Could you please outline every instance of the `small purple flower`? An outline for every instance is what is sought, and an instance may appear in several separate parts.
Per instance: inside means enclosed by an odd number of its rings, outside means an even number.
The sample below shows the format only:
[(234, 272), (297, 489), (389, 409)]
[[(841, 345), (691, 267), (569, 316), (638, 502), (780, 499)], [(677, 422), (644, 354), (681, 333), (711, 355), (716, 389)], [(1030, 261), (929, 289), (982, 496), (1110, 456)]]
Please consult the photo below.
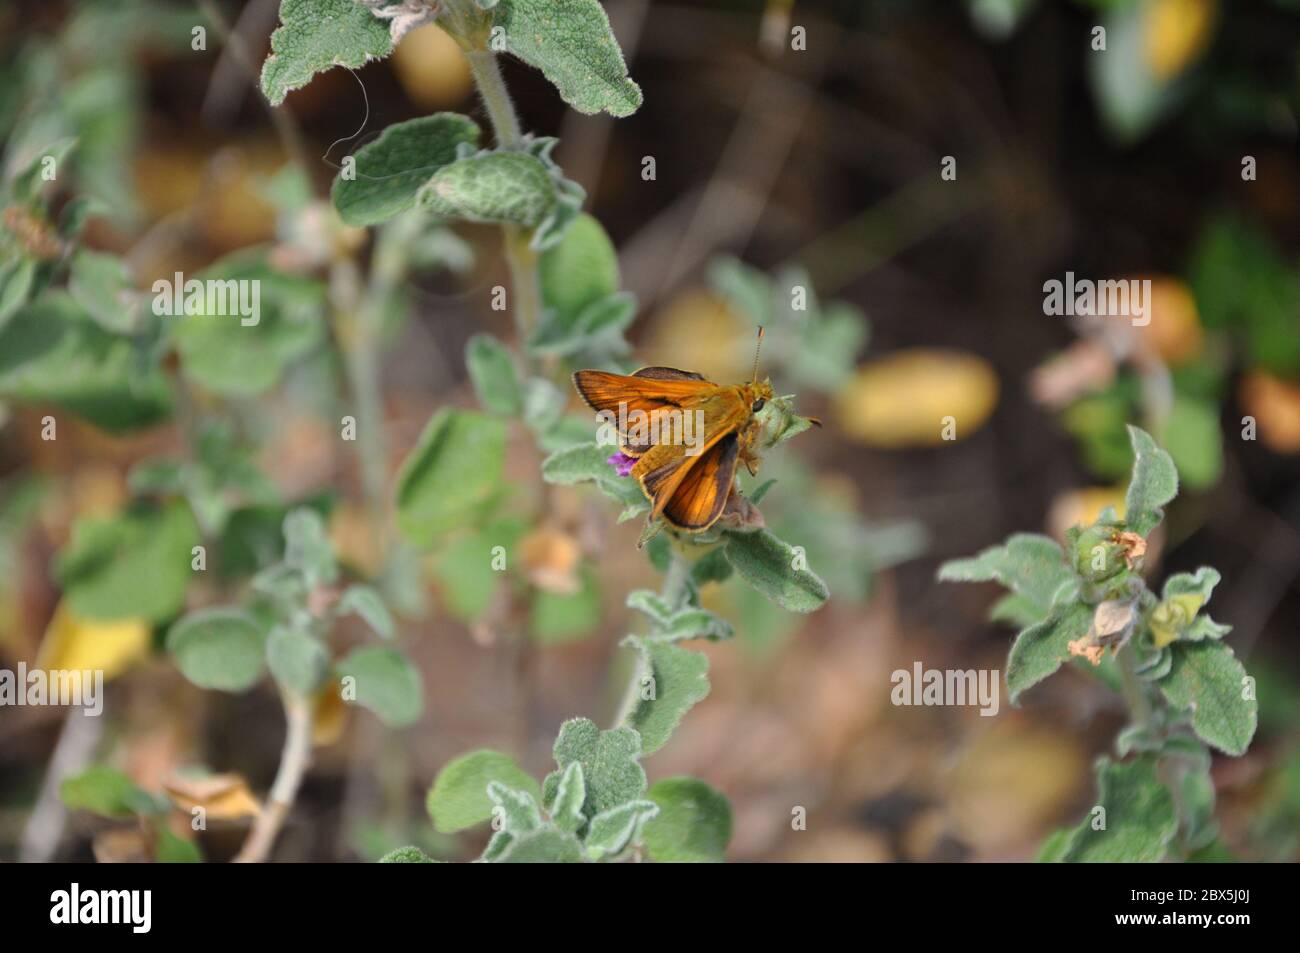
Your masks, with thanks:
[(630, 457), (619, 451), (607, 458), (606, 462), (614, 467), (620, 477), (628, 476), (636, 462), (635, 458)]

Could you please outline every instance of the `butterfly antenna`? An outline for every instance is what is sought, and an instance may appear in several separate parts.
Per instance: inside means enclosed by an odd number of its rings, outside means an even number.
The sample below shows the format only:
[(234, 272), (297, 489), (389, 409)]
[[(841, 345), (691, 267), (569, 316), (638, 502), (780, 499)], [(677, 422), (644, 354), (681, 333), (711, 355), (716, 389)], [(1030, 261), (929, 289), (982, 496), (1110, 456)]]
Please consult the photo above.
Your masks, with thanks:
[(764, 330), (762, 326), (758, 326), (758, 332), (755, 353), (752, 381), (756, 383), (758, 370), (759, 358), (759, 354), (764, 334)]

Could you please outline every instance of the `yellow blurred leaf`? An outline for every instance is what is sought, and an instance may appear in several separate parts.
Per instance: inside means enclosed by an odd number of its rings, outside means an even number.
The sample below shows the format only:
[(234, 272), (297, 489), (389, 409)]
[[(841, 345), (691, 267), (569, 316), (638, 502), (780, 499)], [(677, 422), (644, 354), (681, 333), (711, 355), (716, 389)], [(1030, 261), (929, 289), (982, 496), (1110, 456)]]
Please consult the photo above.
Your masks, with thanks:
[(172, 776), (163, 786), (164, 790), (183, 811), (191, 811), (196, 807), (204, 809), (210, 820), (234, 820), (258, 815), (261, 811), (261, 805), (252, 794), (245, 779), (240, 774), (228, 773), (197, 777)]
[(523, 566), (530, 581), (542, 591), (571, 596), (580, 590), (580, 580), (577, 573), (581, 552), (577, 540), (569, 534), (555, 527), (544, 525), (531, 532), (521, 540), (520, 549)]
[(1065, 491), (1057, 495), (1050, 506), (1047, 523), (1049, 531), (1055, 538), (1064, 539), (1065, 531), (1075, 526), (1089, 526), (1095, 523), (1105, 508), (1112, 507), (1121, 520), (1125, 513), (1125, 486), (1113, 487), (1088, 487)]
[(105, 679), (111, 679), (148, 654), (150, 647), (150, 628), (143, 619), (129, 619), (106, 621), (94, 621), (78, 617), (64, 601), (59, 604), (47, 629), (36, 660), (36, 667), (51, 670), (103, 670)]
[(999, 384), (995, 373), (988, 363), (976, 355), (953, 351), (922, 348), (900, 351), (860, 367), (834, 398), (834, 412), (840, 426), (849, 437), (872, 446), (891, 448), (939, 445), (945, 439), (945, 417), (955, 420), (955, 439), (964, 439), (982, 427), (997, 404)]
[(1154, 0), (1147, 9), (1144, 22), (1143, 43), (1146, 60), (1152, 74), (1159, 79), (1167, 81), (1179, 75), (1205, 52), (1212, 38), (1217, 12), (1217, 0)]
[(646, 351), (649, 364), (666, 365), (696, 372), (717, 383), (728, 384), (748, 379), (752, 362), (753, 330), (719, 297), (706, 291), (692, 290), (675, 296), (659, 314)]
[(1253, 371), (1242, 380), (1239, 390), (1239, 400), (1246, 412), (1256, 420), (1259, 438), (1270, 448), (1280, 453), (1292, 454), (1300, 451), (1300, 384), (1284, 380), (1262, 371)]
[(1185, 284), (1178, 279), (1166, 277), (1153, 277), (1147, 307), (1151, 322), (1140, 329), (1144, 339), (1168, 365), (1178, 366), (1196, 357), (1201, 351), (1203, 339), (1202, 329), (1194, 298)]
[(410, 100), (416, 105), (427, 110), (446, 109), (460, 104), (471, 91), (472, 80), (467, 60), (455, 41), (436, 24), (427, 24), (406, 34), (394, 52), (393, 61), (398, 79)]
[(313, 711), (312, 738), (314, 747), (325, 747), (336, 743), (341, 736), (349, 718), (349, 706), (342, 700), (341, 685), (336, 681), (331, 681), (316, 695)]

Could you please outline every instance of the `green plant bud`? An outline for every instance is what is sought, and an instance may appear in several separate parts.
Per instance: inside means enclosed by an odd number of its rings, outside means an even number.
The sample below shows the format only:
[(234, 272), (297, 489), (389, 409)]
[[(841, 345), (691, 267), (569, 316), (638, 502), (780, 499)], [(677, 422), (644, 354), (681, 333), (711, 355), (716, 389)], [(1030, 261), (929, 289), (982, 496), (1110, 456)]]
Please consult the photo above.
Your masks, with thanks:
[(1090, 583), (1101, 583), (1111, 579), (1127, 569), (1123, 548), (1117, 540), (1117, 529), (1113, 526), (1098, 524), (1083, 531), (1076, 541), (1074, 551), (1074, 566), (1079, 575)]

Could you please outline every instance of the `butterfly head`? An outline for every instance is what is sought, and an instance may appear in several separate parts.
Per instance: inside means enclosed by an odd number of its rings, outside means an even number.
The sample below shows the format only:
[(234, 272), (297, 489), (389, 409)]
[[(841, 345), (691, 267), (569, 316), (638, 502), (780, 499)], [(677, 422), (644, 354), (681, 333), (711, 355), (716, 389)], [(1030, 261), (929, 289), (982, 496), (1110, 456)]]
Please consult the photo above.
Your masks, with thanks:
[(762, 381), (756, 380), (741, 386), (742, 399), (749, 408), (750, 412), (754, 414), (760, 413), (774, 397), (774, 391), (769, 378)]

